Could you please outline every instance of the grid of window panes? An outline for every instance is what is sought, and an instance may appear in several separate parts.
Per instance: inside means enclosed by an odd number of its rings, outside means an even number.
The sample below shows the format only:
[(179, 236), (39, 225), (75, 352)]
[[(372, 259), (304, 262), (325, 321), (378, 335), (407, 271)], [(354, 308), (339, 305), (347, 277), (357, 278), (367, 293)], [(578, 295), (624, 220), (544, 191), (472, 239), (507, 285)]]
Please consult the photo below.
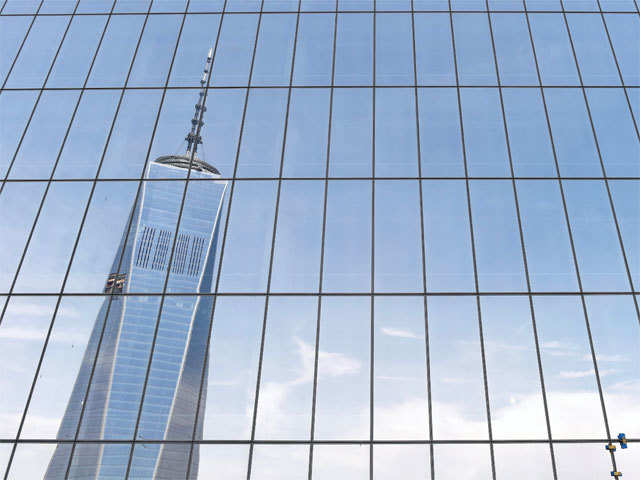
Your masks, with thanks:
[[(0, 475), (15, 480), (42, 478), (59, 441), (74, 447), (103, 438), (59, 438), (58, 431), (101, 305), (129, 296), (160, 304), (198, 293), (167, 287), (151, 292), (103, 293), (124, 232), (131, 232), (131, 210), (148, 182), (180, 182), (183, 202), (194, 183), (215, 180), (188, 173), (179, 178), (146, 179), (145, 167), (160, 155), (183, 154), (206, 54), (213, 47), (200, 158), (219, 169), (228, 186), (221, 213), (211, 292), (212, 320), (206, 341), (208, 359), (201, 435), (176, 438), (108, 438), (132, 459), (136, 450), (165, 443), (199, 451), (198, 479), (549, 479), (606, 478), (615, 469), (631, 479), (640, 474), (640, 266), (640, 9), (635, 0), (3, 0), (0, 17)], [(630, 448), (610, 454), (603, 446), (624, 431)], [(160, 315), (148, 318), (157, 330)]]

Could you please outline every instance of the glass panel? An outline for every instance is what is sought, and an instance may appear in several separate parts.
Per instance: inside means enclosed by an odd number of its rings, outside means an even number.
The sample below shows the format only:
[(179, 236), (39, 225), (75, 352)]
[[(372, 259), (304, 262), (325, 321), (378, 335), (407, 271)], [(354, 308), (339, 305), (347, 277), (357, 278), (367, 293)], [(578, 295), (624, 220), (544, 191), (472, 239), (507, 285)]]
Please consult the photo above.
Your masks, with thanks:
[(615, 50), (615, 54), (622, 73), (623, 79), (626, 85), (638, 85), (640, 82), (640, 20), (637, 15), (626, 15), (606, 14), (605, 18), (613, 46)]
[(455, 42), (458, 64), (459, 79), (461, 85), (495, 85), (497, 81), (488, 22), (484, 15), (470, 14), (453, 14)]
[(371, 176), (372, 168), (372, 131), (373, 127), (372, 112), (372, 92), (368, 89), (338, 89), (334, 89), (329, 171), (330, 176), (348, 176), (352, 177)]
[(373, 11), (373, 0), (338, 0), (338, 9), (348, 11)]
[(640, 157), (640, 143), (634, 127), (633, 120), (623, 89), (594, 89), (587, 89), (587, 94), (601, 154), (608, 176), (632, 176), (636, 177), (640, 176), (640, 166), (637, 161)]
[(579, 297), (547, 296), (534, 297), (534, 306), (539, 337), (552, 434), (554, 438), (602, 438), (605, 434), (603, 418), (585, 324), (585, 317)]
[[(587, 296), (587, 306), (594, 343), (609, 425), (613, 436), (616, 437), (619, 432), (624, 432), (634, 427), (628, 420), (637, 416), (635, 412), (637, 408), (635, 400), (640, 392), (640, 357), (636, 353), (640, 346), (640, 328), (632, 296)], [(616, 455), (617, 459), (624, 455)]]
[(278, 292), (309, 292), (318, 290), (319, 284), (320, 255), (322, 228), (322, 214), (324, 191), (324, 182), (318, 181), (283, 181), (281, 189), (275, 244), (273, 254), (273, 269), (271, 283), (271, 291)]
[(371, 183), (367, 181), (334, 181), (328, 183), (323, 279), (322, 291), (335, 292), (365, 292), (371, 289), (371, 275), (370, 271), (371, 253)]
[(15, 438), (20, 424), (28, 395), (31, 388), (38, 363), (50, 324), (56, 298), (40, 296), (36, 297), (21, 296), (10, 298), (0, 329), (0, 360), (5, 367), (0, 371), (0, 386), (3, 394), (0, 398), (0, 409), (3, 413), (0, 423), (0, 438)]
[(151, 90), (128, 90), (124, 94), (113, 129), (111, 137), (107, 146), (99, 177), (104, 178), (140, 178), (143, 173), (152, 133), (157, 117), (162, 92)]
[(499, 95), (497, 89), (461, 89), (462, 117), (463, 121), (469, 176), (509, 176), (509, 162), (505, 138), (504, 123), (502, 115)]
[(60, 43), (64, 31), (69, 21), (69, 17), (59, 16), (37, 16), (28, 37), (11, 73), (6, 84), (6, 88), (41, 88)]
[(436, 88), (420, 88), (418, 92), (422, 172), (422, 176), (464, 176), (464, 167), (460, 129), (460, 121), (457, 94), (454, 89)]
[(199, 476), (206, 478), (218, 478), (221, 480), (245, 480), (247, 472), (248, 452), (249, 448), (248, 445), (212, 445), (200, 444), (200, 451)]
[(584, 100), (580, 89), (545, 89), (545, 93), (556, 152), (561, 176), (601, 176), (602, 172)]
[[(383, 440), (403, 440), (412, 439), (421, 440), (429, 437), (428, 428), (428, 419), (425, 335), (425, 310), (423, 297), (375, 297), (374, 308), (375, 327), (374, 334), (375, 353), (374, 358), (374, 439)], [(382, 459), (381, 466), (387, 463)]]
[[(189, 12), (217, 12), (222, 11), (225, 4), (225, 0), (193, 0), (189, 2)], [(231, 2), (229, 1), (226, 3), (231, 4)]]
[(0, 217), (2, 221), (0, 225), (0, 236), (3, 240), (0, 252), (0, 292), (9, 292), (19, 263), (23, 254), (26, 242), (33, 226), (34, 219), (39, 207), (46, 184), (33, 182), (21, 182), (17, 183), (7, 183), (0, 197)]
[[(331, 84), (331, 77), (333, 57), (334, 14), (301, 14), (299, 22), (299, 28), (293, 80), (293, 85), (320, 85), (327, 86)], [(321, 6), (317, 0), (310, 2), (306, 2), (308, 7), (315, 9)], [(328, 2), (333, 4), (329, 9), (335, 8), (335, 2)]]
[(31, 17), (0, 17), (0, 83), (4, 81), (6, 75), (11, 67), (20, 46), (24, 39), (26, 32), (31, 20)]
[(220, 291), (247, 292), (260, 292), (266, 290), (267, 276), (272, 235), (275, 204), (276, 185), (272, 182), (257, 182), (242, 181), (235, 184), (231, 201), (231, 208), (228, 231), (225, 242), (225, 252), (221, 268)]
[(319, 348), (315, 432), (316, 439), (342, 439), (353, 440), (369, 438), (370, 366), (371, 314), (370, 309), (371, 299), (367, 297), (323, 297), (321, 307), (321, 325), (319, 335)]
[(3, 179), (11, 163), (25, 126), (33, 109), (33, 106), (37, 93), (29, 91), (4, 91), (0, 97), (0, 175)]
[(176, 46), (176, 42), (182, 18), (180, 15), (158, 15), (149, 17), (143, 34), (141, 43), (138, 49), (129, 82), (131, 86), (162, 86), (166, 80)]
[[(476, 299), (469, 297), (455, 297), (438, 296), (429, 298), (428, 304), (433, 424), (434, 439), (488, 439), (486, 408), (484, 394), (482, 359), (480, 349)], [(436, 466), (440, 471), (438, 455), (436, 450)], [(464, 458), (469, 459), (470, 452), (465, 452)], [(437, 444), (436, 449), (444, 447)], [(456, 458), (461, 458), (458, 451)], [(469, 449), (471, 444), (464, 448)]]
[(294, 89), (292, 92), (286, 143), (283, 175), (294, 177), (322, 177), (326, 175), (327, 157), (328, 125), (330, 94), (328, 89)]
[(489, 394), (491, 407), (493, 436), (497, 439), (547, 439), (546, 421), (531, 319), (531, 312), (528, 298), (523, 296), (515, 297), (482, 297), (481, 302)]
[(622, 257), (619, 243), (604, 183), (599, 181), (574, 181), (565, 183), (565, 188), (568, 212), (570, 217), (577, 256), (584, 290), (589, 291), (628, 291), (630, 287)]
[(129, 13), (131, 12), (142, 13), (148, 11), (151, 5), (149, 0), (117, 0), (115, 12)]
[(92, 60), (95, 54), (98, 43), (106, 22), (106, 16), (74, 16), (62, 47), (55, 63), (47, 84), (48, 87), (71, 87), (78, 88), (82, 86), (87, 74)]
[(444, 292), (459, 291), (475, 291), (475, 282), (469, 228), (467, 198), (465, 184), (460, 181), (423, 181), (423, 203), (425, 238), (427, 278), (427, 290)]
[(291, 65), (296, 25), (296, 16), (283, 14), (281, 15), (266, 15), (262, 17), (253, 73), (251, 81), (253, 85), (266, 85), (285, 86), (289, 84), (291, 73)]
[(369, 480), (369, 446), (365, 445), (315, 445), (313, 452), (313, 480), (335, 480), (340, 479)]
[(543, 85), (579, 85), (576, 67), (562, 15), (552, 14), (530, 14), (529, 18)]
[(7, 480), (20, 480), (28, 478), (43, 478), (51, 455), (55, 448), (55, 444), (21, 444), (17, 446), (14, 458), (10, 469), (6, 475)]
[(217, 298), (214, 316), (209, 356), (209, 371), (207, 379), (207, 400), (204, 410), (203, 439), (232, 439), (241, 440), (250, 438), (254, 404), (262, 325), (264, 316), (265, 299), (261, 297), (222, 296)]
[(416, 134), (415, 92), (411, 89), (392, 89), (377, 89), (375, 100), (376, 116), (375, 135), (375, 175), (379, 177), (406, 177), (417, 176), (417, 154), (418, 144)]
[[(418, 80), (418, 85), (452, 85), (456, 84), (449, 16), (441, 14), (414, 14), (415, 25), (416, 57)], [(418, 2), (414, 0), (414, 8), (418, 9)], [(424, 9), (430, 9), (430, 5), (426, 5)], [(441, 3), (446, 5), (446, 1)]]
[(421, 480), (429, 477), (430, 461), (430, 454), (427, 445), (375, 445), (373, 449), (373, 472), (374, 478), (390, 480), (398, 478), (402, 478), (408, 480)]
[(78, 96), (78, 91), (46, 91), (42, 95), (15, 159), (9, 177), (23, 179), (27, 178), (48, 179), (53, 169), (59, 152), (65, 137), (66, 131), (74, 108), (77, 102)]
[(375, 292), (414, 292), (423, 290), (421, 253), (419, 200), (418, 189), (418, 183), (414, 181), (376, 181), (375, 189)]
[[(439, 480), (455, 480), (459, 478), (459, 472), (463, 471), (468, 472), (472, 472), (478, 480), (490, 479), (492, 475), (490, 450), (488, 445), (477, 445), (469, 444), (464, 446), (458, 445), (434, 445), (434, 451), (435, 477)], [(460, 455), (460, 448), (464, 448), (464, 455)]]
[(560, 191), (557, 183), (550, 181), (530, 181), (522, 180), (517, 183), (518, 194), (531, 288), (534, 292), (547, 291), (578, 291), (578, 287), (571, 247)]
[(65, 273), (71, 260), (70, 258), (90, 189), (90, 182), (52, 183), (42, 209), (15, 285), (15, 292), (56, 292), (60, 290)]
[(536, 89), (506, 88), (502, 91), (514, 172), (515, 176), (524, 176), (551, 177), (557, 175), (545, 112), (540, 92)]
[[(220, 21), (220, 15), (188, 15), (183, 26), (180, 42), (172, 70), (169, 85), (188, 86), (200, 86), (205, 59), (209, 49), (214, 47)], [(213, 115), (209, 115), (207, 119), (213, 120)], [(220, 46), (215, 52), (217, 57)], [(193, 95), (195, 99), (195, 91)]]
[[(376, 85), (412, 85), (414, 81), (413, 62), (412, 31), (411, 16), (407, 14), (376, 14)], [(398, 9), (398, 0), (393, 5), (393, 9)], [(384, 8), (384, 5), (376, 5), (376, 8)]]
[[(499, 66), (501, 85), (537, 85), (537, 75), (525, 16), (521, 14), (498, 14), (491, 15), (496, 52)], [(517, 2), (510, 2), (512, 6), (517, 6)]]
[(260, 10), (261, 4), (261, 0), (227, 0), (227, 11), (232, 12), (256, 12)]
[(318, 309), (318, 299), (314, 297), (270, 297), (267, 324), (256, 425), (256, 439), (303, 440), (309, 438), (310, 432), (315, 350), (315, 337)]
[(283, 148), (283, 139), (287, 100), (287, 91), (283, 89), (254, 89), (250, 91), (241, 147), (238, 168), (239, 176), (254, 177), (262, 176), (267, 177), (275, 177), (279, 175)]
[(88, 87), (114, 87), (123, 85), (129, 68), (140, 33), (144, 19), (144, 15), (115, 15), (111, 18), (90, 75), (88, 83)]
[(40, 0), (8, 0), (4, 6), (3, 4), (2, 14), (32, 14), (36, 13), (41, 2)]
[(337, 4), (337, 0), (302, 0), (301, 5), (301, 11), (313, 11), (315, 12), (320, 11), (335, 11)]
[[(209, 84), (218, 86), (239, 85), (247, 85), (252, 57), (257, 25), (257, 15), (228, 15), (222, 23), (218, 49), (212, 68), (212, 78)], [(228, 7), (231, 11), (232, 4)], [(244, 0), (242, 3), (249, 3)]]
[(496, 474), (498, 478), (540, 479), (541, 480), (554, 478), (552, 469), (550, 451), (548, 445), (533, 445), (494, 445), (494, 451), (496, 466)]
[(640, 284), (640, 204), (638, 200), (640, 197), (640, 184), (635, 181), (616, 181), (610, 182), (616, 213), (620, 228), (628, 264), (633, 281), (637, 289)]
[(599, 15), (569, 14), (567, 17), (584, 85), (619, 85), (620, 81), (604, 29), (602, 21)]
[(306, 477), (308, 473), (309, 455), (309, 447), (306, 445), (256, 445), (254, 450), (251, 479), (256, 480), (295, 480)]
[(603, 11), (613, 11), (636, 12), (637, 9), (633, 1), (634, 0), (600, 0), (600, 4)]
[[(605, 475), (612, 470), (610, 456), (602, 454), (603, 450), (602, 444), (598, 443), (596, 444), (555, 444), (554, 448), (558, 478), (563, 477), (570, 477), (577, 474), (584, 478), (594, 477), (596, 475), (601, 476)], [(616, 455), (618, 461), (622, 455)]]
[(96, 175), (98, 166), (101, 160), (107, 138), (114, 116), (120, 92), (102, 91), (85, 91), (81, 100), (70, 130), (60, 156), (54, 178), (92, 178)]
[(479, 287), (479, 291), (524, 291), (526, 287), (522, 250), (515, 209), (513, 188), (509, 181), (472, 181), (471, 186), (471, 202), (473, 214), (473, 225), (475, 236)]
[(373, 69), (373, 17), (369, 14), (339, 14), (338, 21), (337, 46), (335, 64), (335, 85), (371, 85)]

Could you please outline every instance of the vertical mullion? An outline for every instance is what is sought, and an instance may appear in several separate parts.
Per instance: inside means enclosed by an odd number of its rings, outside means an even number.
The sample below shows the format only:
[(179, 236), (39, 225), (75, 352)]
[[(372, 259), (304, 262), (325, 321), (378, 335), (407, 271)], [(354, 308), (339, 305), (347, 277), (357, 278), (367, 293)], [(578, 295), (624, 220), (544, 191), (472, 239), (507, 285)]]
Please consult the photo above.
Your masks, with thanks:
[(488, 0), (485, 0), (487, 8), (487, 16), (498, 88), (505, 139), (507, 149), (513, 194), (515, 205), (519, 236), (523, 261), (523, 265), (526, 281), (530, 312), (532, 324), (532, 330), (534, 338), (540, 383), (550, 452), (552, 471), (554, 480), (557, 480), (557, 471), (552, 433), (551, 429), (546, 391), (541, 357), (540, 346), (533, 300), (527, 254), (526, 250), (520, 209), (517, 191), (509, 133), (506, 117), (500, 72), (499, 69), (491, 16), (489, 8)]
[[(26, 41), (31, 31), (33, 25), (44, 2), (44, 0), (40, 0), (40, 2), (35, 13), (33, 15), (30, 23), (26, 31), (19, 48), (16, 53), (9, 69), (6, 74), (2, 84), (0, 87), (0, 92), (3, 91), (10, 75)], [(6, 0), (2, 7), (2, 10), (0, 10), (0, 15), (4, 8), (8, 0)]]
[(471, 203), (470, 181), (469, 179), (463, 118), (456, 46), (453, 19), (453, 13), (451, 7), (451, 0), (448, 0), (449, 6), (450, 27), (454, 59), (454, 65), (456, 77), (456, 85), (459, 115), (465, 176), (465, 182), (467, 197), (467, 206), (469, 218), (470, 237), (473, 263), (477, 313), (483, 375), (483, 382), (486, 411), (489, 442), (492, 479), (496, 480), (495, 458), (488, 387), (488, 383), (483, 330), (479, 291), (479, 283), (473, 222)]
[(632, 108), (631, 103), (627, 90), (620, 66), (616, 55), (615, 50), (604, 14), (601, 5), (600, 0), (597, 0), (600, 15), (611, 51), (616, 67), (618, 74), (626, 100), (629, 111), (637, 137), (640, 141), (640, 133), (638, 127)]
[[(543, 86), (538, 59), (527, 9), (526, 0), (524, 0), (525, 15), (536, 68), (539, 86), (544, 108), (547, 127), (551, 142), (552, 151), (556, 170), (563, 207), (564, 215), (570, 242), (571, 251), (578, 284), (580, 297), (589, 341), (589, 345), (591, 353), (601, 405), (605, 422), (605, 426), (608, 442), (611, 437), (607, 419), (604, 401), (593, 343), (583, 287), (571, 224), (569, 216), (563, 182), (560, 172), (559, 164), (552, 130), (545, 92)], [(616, 466), (615, 457), (611, 451), (611, 459), (614, 470), (616, 470)]]
[(433, 480), (435, 476), (435, 471), (433, 441), (432, 401), (431, 390), (430, 350), (429, 333), (429, 322), (427, 292), (426, 255), (423, 198), (423, 186), (421, 162), (421, 148), (420, 125), (417, 70), (415, 26), (415, 17), (414, 0), (411, 0), (411, 15), (412, 45), (413, 61), (414, 95), (416, 118), (417, 159), (418, 173), (420, 225), (421, 237), (422, 270), (423, 292), (423, 303), (424, 313), (426, 377), (427, 385), (428, 423), (430, 470), (430, 478)]
[[(249, 446), (249, 453), (247, 469), (247, 480), (251, 478), (256, 426), (261, 382), (261, 377), (264, 353), (264, 348), (266, 335), (267, 321), (273, 266), (274, 254), (282, 183), (284, 158), (286, 145), (292, 90), (293, 77), (299, 29), (301, 6), (301, 0), (298, 0), (295, 29), (287, 97), (287, 102), (285, 114), (281, 154), (278, 176), (278, 180), (271, 244), (267, 281), (265, 303), (261, 335), (261, 342), (259, 356), (259, 360), (254, 401), (253, 414), (251, 432), (251, 442)], [(264, 5), (264, 0), (262, 0), (261, 11)]]
[(370, 375), (369, 422), (369, 479), (373, 480), (373, 448), (374, 426), (374, 347), (375, 303), (375, 223), (375, 202), (376, 150), (376, 53), (377, 0), (373, 0), (373, 27), (372, 48), (373, 52), (372, 59), (372, 172), (371, 187), (372, 195), (371, 199), (372, 203), (371, 208), (371, 250), (370, 293)]
[(326, 160), (324, 183), (324, 190), (322, 222), (321, 243), (320, 260), (317, 313), (315, 337), (313, 382), (311, 416), (309, 455), (308, 476), (308, 480), (312, 480), (313, 470), (313, 462), (315, 431), (315, 421), (317, 392), (319, 349), (319, 341), (322, 310), (323, 292), (324, 257), (325, 247), (328, 197), (328, 182), (331, 151), (332, 117), (333, 113), (335, 74), (335, 65), (337, 42), (338, 6), (338, 0), (336, 0), (334, 16), (333, 44), (332, 49), (332, 65), (330, 87)]

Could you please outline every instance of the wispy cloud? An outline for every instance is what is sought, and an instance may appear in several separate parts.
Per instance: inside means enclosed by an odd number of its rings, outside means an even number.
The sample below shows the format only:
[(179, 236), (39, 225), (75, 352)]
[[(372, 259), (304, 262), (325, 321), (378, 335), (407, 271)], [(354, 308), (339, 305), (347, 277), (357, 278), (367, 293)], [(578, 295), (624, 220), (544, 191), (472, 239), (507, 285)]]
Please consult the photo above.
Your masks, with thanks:
[(388, 336), (395, 337), (410, 339), (416, 339), (420, 340), (425, 338), (423, 335), (419, 335), (415, 333), (408, 330), (399, 329), (390, 327), (382, 327), (381, 330), (382, 333)]
[[(588, 369), (586, 370), (560, 371), (559, 376), (560, 378), (569, 379), (576, 379), (583, 378), (595, 375), (594, 369)], [(614, 369), (605, 369), (603, 370), (599, 370), (600, 377), (612, 374), (618, 371)]]

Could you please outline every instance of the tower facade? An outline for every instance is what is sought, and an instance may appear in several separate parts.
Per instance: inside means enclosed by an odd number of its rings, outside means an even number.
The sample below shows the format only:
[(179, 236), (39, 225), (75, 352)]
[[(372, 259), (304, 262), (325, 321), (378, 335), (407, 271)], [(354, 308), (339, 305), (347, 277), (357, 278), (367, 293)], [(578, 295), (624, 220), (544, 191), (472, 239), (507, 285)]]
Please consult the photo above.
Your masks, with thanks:
[[(212, 297), (206, 294), (211, 292), (221, 209), (227, 185), (216, 168), (199, 159), (197, 155), (206, 97), (205, 91), (211, 60), (211, 50), (208, 56), (192, 126), (187, 136), (187, 154), (162, 156), (148, 165), (143, 186), (131, 213), (129, 234), (125, 230), (105, 285), (105, 292), (114, 298), (106, 297), (96, 319), (58, 435), (59, 440), (77, 439), (122, 440), (152, 441), (201, 439), (207, 388), (200, 380), (208, 374), (207, 343), (212, 313)], [(72, 479), (112, 480), (125, 478), (128, 468), (130, 478), (171, 480), (185, 477), (188, 470), (190, 479), (198, 476), (199, 452), (197, 445), (164, 443), (137, 443), (133, 445), (108, 443), (58, 444), (45, 474), (45, 480)], [(160, 296), (165, 290), (169, 293), (191, 293), (191, 295)], [(186, 176), (191, 180), (185, 188)]]

